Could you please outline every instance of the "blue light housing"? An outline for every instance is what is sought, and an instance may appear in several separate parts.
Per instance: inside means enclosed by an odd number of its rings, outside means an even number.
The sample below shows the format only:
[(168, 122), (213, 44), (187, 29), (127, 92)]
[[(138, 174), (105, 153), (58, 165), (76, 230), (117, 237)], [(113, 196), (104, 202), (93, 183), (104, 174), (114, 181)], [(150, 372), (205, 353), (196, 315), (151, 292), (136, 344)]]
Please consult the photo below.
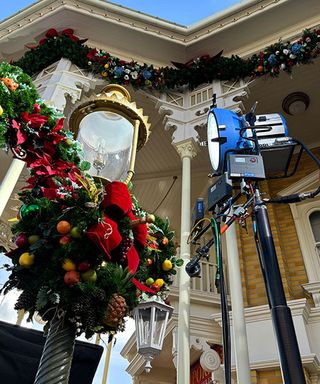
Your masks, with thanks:
[(224, 160), (227, 153), (235, 152), (240, 149), (251, 148), (253, 147), (252, 141), (247, 140), (247, 131), (243, 130), (240, 137), (240, 130), (246, 127), (246, 122), (243, 116), (238, 116), (236, 113), (229, 110), (216, 108), (212, 108), (209, 112), (207, 131), (207, 136), (209, 155), (211, 163), (214, 173), (221, 174), (225, 171), (226, 162)]

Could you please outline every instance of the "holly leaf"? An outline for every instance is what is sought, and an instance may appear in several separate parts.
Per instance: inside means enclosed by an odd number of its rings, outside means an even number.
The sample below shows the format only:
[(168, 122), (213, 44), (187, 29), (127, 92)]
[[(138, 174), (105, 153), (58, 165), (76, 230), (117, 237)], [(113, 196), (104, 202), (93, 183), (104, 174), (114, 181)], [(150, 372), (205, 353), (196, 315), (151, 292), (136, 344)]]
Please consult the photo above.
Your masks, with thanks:
[(175, 264), (176, 264), (177, 267), (181, 267), (184, 263), (184, 260), (180, 259), (177, 259)]
[(80, 170), (83, 171), (88, 171), (91, 167), (91, 166), (90, 162), (86, 161), (82, 161), (80, 165)]
[(37, 310), (41, 310), (43, 308), (48, 304), (49, 300), (49, 296), (48, 292), (50, 292), (50, 289), (47, 287), (42, 287), (38, 292), (37, 296), (36, 305)]

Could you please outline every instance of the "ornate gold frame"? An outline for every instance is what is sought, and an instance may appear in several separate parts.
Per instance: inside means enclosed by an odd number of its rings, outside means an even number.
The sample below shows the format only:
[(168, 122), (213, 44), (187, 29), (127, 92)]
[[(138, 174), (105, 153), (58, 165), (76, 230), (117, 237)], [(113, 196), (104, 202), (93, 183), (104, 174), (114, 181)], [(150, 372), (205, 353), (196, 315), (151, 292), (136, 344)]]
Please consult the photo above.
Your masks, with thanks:
[(121, 115), (131, 123), (134, 127), (133, 142), (130, 165), (125, 183), (129, 183), (134, 173), (135, 160), (137, 151), (142, 148), (148, 139), (150, 132), (150, 124), (148, 121), (148, 116), (143, 116), (143, 109), (137, 108), (136, 103), (131, 101), (131, 97), (128, 91), (122, 86), (115, 84), (110, 84), (103, 88), (100, 94), (94, 95), (83, 103), (77, 106), (75, 110), (73, 110), (69, 120), (69, 128), (75, 135), (77, 137), (81, 120), (89, 114), (98, 111), (109, 111)]

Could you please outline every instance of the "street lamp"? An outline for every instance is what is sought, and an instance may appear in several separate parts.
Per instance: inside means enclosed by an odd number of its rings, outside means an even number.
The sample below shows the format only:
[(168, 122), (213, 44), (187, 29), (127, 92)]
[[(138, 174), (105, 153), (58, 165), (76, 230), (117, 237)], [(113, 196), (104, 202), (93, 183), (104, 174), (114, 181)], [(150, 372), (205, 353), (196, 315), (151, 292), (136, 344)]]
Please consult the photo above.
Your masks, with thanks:
[(149, 301), (143, 301), (134, 309), (134, 313), (136, 328), (137, 352), (145, 357), (145, 370), (148, 374), (152, 368), (151, 363), (152, 359), (161, 352), (166, 330), (167, 324), (173, 312), (173, 307), (170, 306), (159, 300), (153, 298)]
[[(148, 121), (148, 117), (143, 115), (143, 110), (137, 108), (136, 103), (131, 101), (130, 93), (122, 86), (111, 84), (103, 88), (99, 94), (92, 94), (74, 106), (69, 119), (69, 127), (83, 148), (84, 159), (92, 164), (93, 168), (89, 172), (93, 177), (97, 177), (102, 184), (116, 180), (127, 184), (133, 176), (136, 156), (136, 152), (143, 147), (148, 138), (150, 125)], [(68, 383), (75, 339), (75, 328), (67, 322), (63, 322), (63, 315), (58, 313), (52, 321), (34, 384), (53, 384), (58, 382), (62, 384)], [(157, 324), (161, 324), (161, 313), (156, 313)]]
[(91, 163), (93, 167), (89, 170), (89, 174), (111, 181), (118, 180), (127, 184), (131, 179), (134, 173), (135, 160), (137, 151), (142, 148), (148, 138), (150, 125), (148, 122), (148, 117), (144, 116), (142, 109), (138, 109), (135, 102), (131, 102), (131, 98), (129, 92), (123, 87), (119, 85), (111, 84), (103, 88), (99, 94), (91, 96), (75, 108), (72, 113), (69, 122), (70, 130), (74, 132), (77, 139), (82, 146), (85, 159)]

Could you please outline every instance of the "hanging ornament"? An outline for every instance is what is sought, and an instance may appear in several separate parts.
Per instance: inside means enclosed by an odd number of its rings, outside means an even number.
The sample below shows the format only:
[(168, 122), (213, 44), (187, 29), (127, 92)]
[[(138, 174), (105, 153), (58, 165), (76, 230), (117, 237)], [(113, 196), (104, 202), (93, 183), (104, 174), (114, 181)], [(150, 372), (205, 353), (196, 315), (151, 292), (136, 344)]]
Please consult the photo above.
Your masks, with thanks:
[(169, 239), (167, 237), (163, 237), (163, 238), (161, 242), (162, 247), (163, 246), (167, 246), (169, 242)]
[(259, 64), (257, 68), (257, 72), (261, 73), (264, 72), (264, 65), (263, 67), (264, 59), (264, 55), (262, 51), (260, 51), (259, 56)]
[(155, 283), (153, 284), (156, 284), (160, 289), (164, 284), (165, 283), (163, 279), (159, 278), (160, 279), (156, 279)]
[(76, 270), (76, 266), (74, 262), (70, 259), (66, 258), (68, 259), (65, 259), (62, 265), (62, 267), (65, 271), (69, 271)]
[(19, 259), (19, 263), (22, 267), (26, 268), (30, 268), (34, 263), (34, 255), (29, 253), (30, 252), (26, 252), (22, 254), (21, 255)]
[(19, 211), (19, 215), (21, 219), (26, 219), (29, 217), (39, 214), (40, 210), (40, 206), (36, 204), (28, 204), (30, 205), (25, 204), (23, 205), (22, 205)]
[(9, 78), (1, 78), (0, 80), (2, 80), (2, 81), (6, 86), (9, 90), (13, 92), (14, 91), (19, 87), (19, 84), (14, 81), (13, 79)]
[(171, 261), (167, 259), (162, 263), (162, 268), (164, 271), (168, 271), (172, 269), (173, 266)]
[(26, 235), (27, 234), (21, 233), (16, 237), (15, 241), (15, 245), (16, 244), (18, 248), (23, 247), (28, 244), (28, 239)]
[(3, 110), (2, 106), (0, 104), (0, 116), (2, 116), (4, 111)]
[(67, 272), (66, 273), (64, 276), (64, 281), (67, 286), (73, 286), (78, 283), (79, 283), (80, 279), (80, 275), (79, 272), (72, 270)]
[(64, 235), (70, 232), (71, 228), (71, 224), (68, 221), (62, 220), (58, 222), (56, 226), (57, 232)]

